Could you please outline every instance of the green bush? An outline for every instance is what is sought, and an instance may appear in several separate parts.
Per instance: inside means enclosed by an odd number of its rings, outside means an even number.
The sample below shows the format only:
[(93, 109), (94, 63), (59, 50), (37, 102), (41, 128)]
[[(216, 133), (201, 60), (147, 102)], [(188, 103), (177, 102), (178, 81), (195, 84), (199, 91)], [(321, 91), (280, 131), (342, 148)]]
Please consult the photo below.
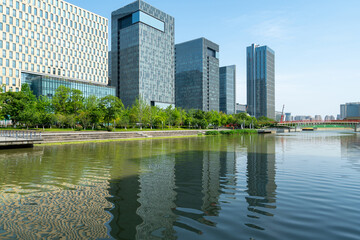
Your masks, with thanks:
[(219, 134), (224, 135), (231, 135), (235, 134), (235, 131), (231, 130), (224, 130), (219, 132), (221, 133)]
[(79, 124), (78, 123), (75, 127), (75, 131), (79, 131), (83, 130), (83, 127)]
[(208, 131), (204, 133), (206, 134), (204, 135), (219, 135), (219, 132), (217, 131)]
[(256, 130), (252, 129), (237, 129), (239, 130), (234, 130), (234, 133), (237, 134), (256, 134), (257, 132)]
[(102, 127), (98, 125), (98, 127), (97, 125), (95, 129), (98, 131), (102, 130)]
[(111, 126), (109, 126), (105, 129), (108, 129), (106, 130), (110, 132), (113, 131), (113, 127)]

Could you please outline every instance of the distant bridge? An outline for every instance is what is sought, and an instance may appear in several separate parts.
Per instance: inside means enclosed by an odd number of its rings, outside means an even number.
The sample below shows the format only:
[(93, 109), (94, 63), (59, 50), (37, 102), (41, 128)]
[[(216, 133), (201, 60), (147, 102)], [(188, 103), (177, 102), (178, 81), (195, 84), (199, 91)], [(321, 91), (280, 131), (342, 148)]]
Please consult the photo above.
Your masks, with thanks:
[(289, 121), (279, 122), (278, 125), (286, 125), (284, 126), (291, 125), (346, 125), (351, 126), (358, 125), (360, 124), (360, 120), (325, 120), (327, 121), (319, 120), (300, 120), (298, 121)]
[(298, 126), (304, 126), (302, 127), (312, 126), (316, 127), (318, 125), (329, 125), (329, 127), (336, 125), (338, 126), (340, 125), (346, 127), (352, 128), (356, 131), (354, 132), (360, 132), (360, 120), (328, 120), (324, 121), (318, 120), (301, 120), (299, 121), (291, 121), (279, 122), (278, 125), (281, 126), (287, 126), (291, 127)]

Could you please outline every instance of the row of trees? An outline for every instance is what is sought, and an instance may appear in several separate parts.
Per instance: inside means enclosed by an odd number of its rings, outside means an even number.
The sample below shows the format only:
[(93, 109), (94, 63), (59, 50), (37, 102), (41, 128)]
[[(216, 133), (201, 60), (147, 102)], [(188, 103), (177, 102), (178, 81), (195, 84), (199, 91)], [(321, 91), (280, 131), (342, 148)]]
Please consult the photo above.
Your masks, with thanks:
[[(219, 112), (214, 111), (206, 112), (199, 110), (192, 110), (186, 111), (182, 109), (171, 106), (165, 109), (161, 109), (155, 106), (150, 106), (140, 99), (137, 99), (132, 107), (126, 108), (118, 97), (108, 96), (100, 99), (95, 96), (84, 98), (81, 90), (71, 89), (64, 86), (60, 86), (51, 100), (45, 96), (35, 97), (28, 85), (24, 84), (21, 92), (8, 92), (0, 94), (0, 118), (12, 120), (13, 126), (20, 126), (50, 128), (55, 126), (59, 128), (69, 127), (68, 128), (100, 129), (104, 127), (110, 128), (115, 127), (127, 128), (131, 127), (146, 128), (157, 128), (159, 129), (176, 127), (195, 128), (200, 128), (217, 127), (226, 125), (246, 127), (258, 127), (258, 120), (244, 113), (229, 115)], [(268, 122), (268, 119), (262, 119), (262, 121)]]

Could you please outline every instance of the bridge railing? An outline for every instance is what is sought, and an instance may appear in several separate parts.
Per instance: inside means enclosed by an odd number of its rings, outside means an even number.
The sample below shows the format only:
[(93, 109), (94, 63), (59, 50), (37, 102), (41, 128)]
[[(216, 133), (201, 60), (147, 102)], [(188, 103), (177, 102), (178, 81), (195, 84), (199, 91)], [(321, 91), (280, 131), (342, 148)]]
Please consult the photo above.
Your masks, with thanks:
[(20, 139), (33, 140), (42, 140), (42, 136), (41, 132), (34, 131), (8, 130), (0, 130), (0, 137), (4, 137), (6, 141), (6, 138), (15, 138), (16, 140)]

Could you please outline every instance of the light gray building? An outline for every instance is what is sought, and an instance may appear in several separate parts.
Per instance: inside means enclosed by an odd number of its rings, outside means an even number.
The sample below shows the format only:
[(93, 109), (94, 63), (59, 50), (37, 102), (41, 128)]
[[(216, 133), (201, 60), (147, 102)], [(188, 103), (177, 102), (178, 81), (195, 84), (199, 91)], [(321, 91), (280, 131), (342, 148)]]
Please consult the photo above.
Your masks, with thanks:
[(163, 12), (140, 0), (138, 0), (113, 12), (112, 11), (111, 62), (112, 69), (111, 78), (111, 84), (116, 87), (118, 96), (120, 97), (126, 107), (132, 105), (137, 97), (141, 97), (149, 104), (162, 107), (166, 107), (175, 103), (175, 82), (174, 21), (173, 17)]
[(326, 121), (330, 121), (335, 120), (335, 117), (332, 115), (326, 115), (324, 119)]
[(219, 112), (219, 45), (216, 44), (204, 38), (200, 38), (194, 40), (178, 44), (175, 46), (176, 58), (176, 106), (186, 109), (199, 109), (205, 111), (215, 110)]
[(241, 113), (246, 113), (247, 111), (247, 105), (242, 104), (238, 103), (236, 103), (236, 114)]
[(318, 121), (322, 121), (322, 116), (320, 115), (315, 115), (314, 120)]
[(261, 46), (253, 44), (247, 48), (247, 99), (248, 113), (252, 116), (258, 117), (265, 116), (272, 119), (275, 119), (275, 52), (267, 46)]
[(219, 71), (220, 73), (220, 91), (219, 95), (220, 111), (221, 111), (227, 114), (235, 114), (236, 112), (235, 106), (236, 102), (236, 66), (234, 65), (230, 65), (232, 66), (227, 66), (221, 67)]

